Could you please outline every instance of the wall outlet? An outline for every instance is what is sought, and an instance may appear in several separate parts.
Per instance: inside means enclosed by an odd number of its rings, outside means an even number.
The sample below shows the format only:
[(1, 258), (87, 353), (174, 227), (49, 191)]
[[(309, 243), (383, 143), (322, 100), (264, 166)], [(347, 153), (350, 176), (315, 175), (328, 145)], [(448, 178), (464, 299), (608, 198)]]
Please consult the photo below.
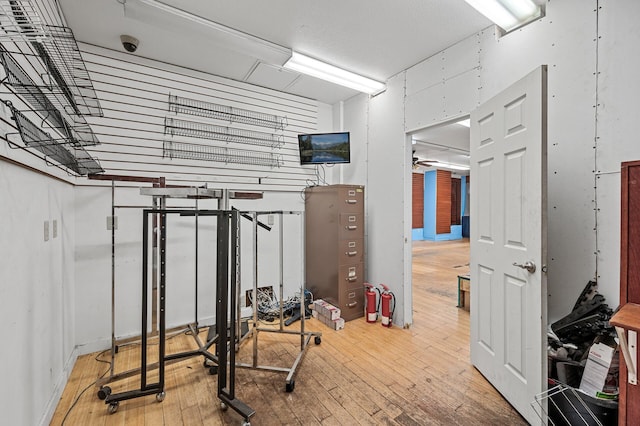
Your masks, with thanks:
[(57, 220), (55, 219), (53, 220), (52, 221), (52, 238), (56, 238), (58, 233)]
[(116, 216), (107, 216), (107, 230), (117, 230), (118, 228), (118, 217)]
[(49, 225), (49, 221), (45, 221), (44, 224), (44, 240), (45, 242), (49, 240), (50, 231), (49, 230), (50, 226)]

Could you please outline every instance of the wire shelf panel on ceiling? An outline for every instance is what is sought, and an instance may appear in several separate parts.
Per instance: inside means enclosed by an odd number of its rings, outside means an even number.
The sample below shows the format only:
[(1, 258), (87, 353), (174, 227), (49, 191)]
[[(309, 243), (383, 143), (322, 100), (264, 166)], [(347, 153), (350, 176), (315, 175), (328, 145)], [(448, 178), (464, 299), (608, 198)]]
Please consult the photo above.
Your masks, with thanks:
[(65, 148), (63, 144), (53, 138), (47, 133), (40, 128), (21, 112), (11, 106), (12, 113), (21, 137), (26, 147), (33, 148), (39, 151), (47, 157), (52, 159), (61, 165), (71, 170), (79, 175), (83, 175), (101, 173), (104, 171), (97, 161), (88, 154), (82, 147), (70, 146), (71, 151)]
[(0, 40), (12, 40), (24, 55), (27, 49), (40, 59), (38, 69), (34, 71), (42, 77), (44, 85), (56, 88), (55, 92), (61, 99), (70, 114), (96, 116), (103, 116), (102, 110), (72, 31), (67, 27), (52, 25), (46, 25), (42, 20), (43, 11), (39, 10), (38, 2), (32, 0), (0, 0), (0, 26), (4, 31), (0, 36)]
[(246, 144), (276, 148), (280, 148), (284, 143), (284, 137), (280, 135), (248, 130), (215, 125), (211, 124), (178, 119), (170, 117), (165, 117), (165, 135), (178, 136), (182, 136), (214, 140), (231, 143)]
[(27, 73), (4, 47), (0, 46), (0, 62), (2, 62), (7, 78), (7, 83), (45, 120), (55, 129), (61, 133), (64, 137), (69, 138), (71, 143), (82, 145), (95, 145), (100, 143), (89, 126), (84, 117), (80, 116), (71, 116), (65, 113), (64, 106), (56, 102), (56, 98), (50, 95), (51, 91), (44, 92), (31, 78)]
[(257, 166), (279, 167), (283, 164), (281, 155), (272, 153), (251, 151), (222, 147), (171, 141), (164, 141), (163, 146), (163, 157), (181, 159), (211, 161), (229, 164), (241, 164)]
[(62, 91), (63, 96), (68, 100), (69, 106), (77, 115), (92, 116), (103, 116), (103, 112), (87, 70), (72, 32), (68, 27), (47, 26), (50, 36), (40, 41), (31, 41), (32, 45), (45, 66), (50, 80), (50, 85), (57, 85)]
[(41, 19), (39, 12), (34, 4), (31, 0), (0, 0), (0, 26), (4, 31), (0, 36), (0, 41), (12, 41), (39, 40), (45, 38), (47, 34), (45, 29), (46, 25)]
[(203, 101), (187, 98), (175, 95), (169, 95), (169, 111), (178, 114), (178, 113), (208, 118), (216, 119), (229, 122), (235, 122), (273, 129), (282, 131), (287, 125), (287, 117), (244, 109)]

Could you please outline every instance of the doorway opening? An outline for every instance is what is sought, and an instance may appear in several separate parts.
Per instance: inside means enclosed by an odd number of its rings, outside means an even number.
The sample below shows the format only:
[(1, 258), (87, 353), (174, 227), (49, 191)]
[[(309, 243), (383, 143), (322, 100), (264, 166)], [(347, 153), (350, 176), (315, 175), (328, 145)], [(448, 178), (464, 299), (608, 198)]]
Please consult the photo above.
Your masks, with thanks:
[[(469, 294), (458, 287), (469, 282), (458, 278), (468, 276), (470, 251), (469, 238), (469, 216), (470, 160), (469, 156), (470, 134), (468, 117), (462, 117), (455, 120), (432, 126), (410, 133), (412, 162), (411, 178), (412, 182), (412, 255), (413, 325), (428, 322), (429, 327), (441, 327), (463, 338), (460, 350), (466, 354), (469, 350)], [(437, 299), (441, 315), (435, 316), (427, 313), (429, 304)]]

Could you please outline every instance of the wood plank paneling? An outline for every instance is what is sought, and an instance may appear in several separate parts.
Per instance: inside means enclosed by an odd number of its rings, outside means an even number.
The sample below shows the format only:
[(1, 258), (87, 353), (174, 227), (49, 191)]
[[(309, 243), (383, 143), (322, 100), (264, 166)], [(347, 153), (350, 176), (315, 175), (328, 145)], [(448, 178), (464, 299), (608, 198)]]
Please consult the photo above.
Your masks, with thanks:
[[(388, 424), (392, 425), (491, 424), (526, 425), (525, 421), (517, 413), (469, 362), (469, 312), (457, 308), (457, 274), (468, 273), (469, 240), (440, 242), (417, 241), (413, 243), (414, 323), (410, 329), (386, 328), (358, 319), (348, 322), (344, 330), (333, 331), (312, 318), (304, 324), (307, 329), (322, 331), (322, 344), (310, 346), (298, 370), (294, 393), (285, 393), (285, 374), (240, 369), (236, 373), (236, 396), (256, 410), (251, 425), (355, 425)], [(65, 424), (221, 425), (239, 424), (241, 419), (233, 410), (221, 411), (216, 394), (216, 376), (208, 375), (201, 358), (192, 358), (167, 366), (165, 401), (158, 403), (153, 395), (123, 402), (116, 413), (108, 415), (105, 403), (96, 397), (96, 389), (91, 385), (109, 366), (95, 360), (96, 354), (79, 356), (51, 423), (58, 426), (68, 412)], [(288, 367), (294, 360), (300, 340), (294, 336), (261, 333), (259, 337), (260, 364)], [(139, 361), (138, 346), (121, 347), (116, 357), (116, 372), (134, 368)], [(175, 352), (194, 349), (193, 336), (179, 335), (168, 340), (168, 351)], [(134, 389), (139, 385), (138, 377), (110, 384), (115, 392)], [(251, 362), (251, 343), (247, 340), (238, 351), (239, 362)], [(88, 390), (80, 396), (80, 391), (88, 386)], [(150, 349), (158, 348), (151, 340)], [(108, 359), (104, 353), (97, 359)], [(78, 396), (78, 404), (70, 408)], [(299, 321), (290, 327), (298, 327)]]
[(424, 173), (412, 173), (412, 229), (419, 229), (424, 227)]
[(436, 234), (449, 234), (451, 230), (451, 171), (437, 170), (437, 175), (436, 184), (437, 188), (436, 199)]
[[(622, 163), (621, 173), (621, 219), (620, 304), (633, 303), (640, 304), (640, 263), (640, 161)], [(619, 424), (631, 424), (633, 419), (640, 419), (640, 387), (627, 384), (627, 369), (622, 354), (620, 354), (620, 387)]]
[(451, 225), (461, 225), (461, 178), (451, 178)]

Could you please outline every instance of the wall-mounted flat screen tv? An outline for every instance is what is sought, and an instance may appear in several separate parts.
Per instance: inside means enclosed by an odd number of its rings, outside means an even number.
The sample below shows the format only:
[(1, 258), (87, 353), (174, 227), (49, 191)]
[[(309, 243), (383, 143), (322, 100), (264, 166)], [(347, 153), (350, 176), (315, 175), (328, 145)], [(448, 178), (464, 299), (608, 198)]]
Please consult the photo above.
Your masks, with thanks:
[(350, 132), (333, 133), (303, 134), (298, 135), (298, 139), (300, 156), (300, 163), (303, 165), (316, 164), (325, 164), (346, 163), (350, 162)]

